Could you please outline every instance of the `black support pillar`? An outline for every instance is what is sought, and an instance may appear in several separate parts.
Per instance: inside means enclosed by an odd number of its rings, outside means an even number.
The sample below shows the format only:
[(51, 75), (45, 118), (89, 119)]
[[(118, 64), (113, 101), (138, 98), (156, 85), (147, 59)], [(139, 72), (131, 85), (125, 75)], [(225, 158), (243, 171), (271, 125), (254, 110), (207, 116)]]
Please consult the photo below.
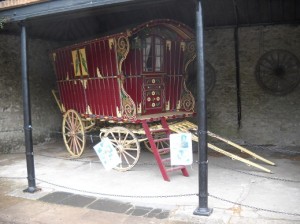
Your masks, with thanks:
[(241, 128), (242, 112), (241, 98), (240, 81), (240, 68), (239, 49), (239, 12), (236, 0), (233, 0), (235, 16), (236, 20), (236, 25), (234, 29), (234, 38), (235, 56), (236, 74), (236, 86), (237, 104), (237, 118), (238, 128)]
[(30, 100), (29, 85), (28, 80), (28, 76), (27, 71), (28, 73), (27, 54), (27, 45), (26, 28), (24, 24), (22, 22), (21, 27), (21, 60), (22, 82), (23, 105), (24, 126), (25, 140), (26, 155), (28, 186), (29, 187), (23, 191), (26, 192), (33, 193), (37, 191), (35, 179), (34, 158), (33, 154), (32, 133), (31, 119)]
[(197, 110), (198, 120), (198, 137), (199, 143), (198, 147), (199, 175), (199, 204), (198, 208), (194, 211), (194, 215), (208, 216), (212, 213), (212, 209), (208, 208), (208, 170), (207, 147), (207, 126), (206, 103), (205, 76), (204, 71), (204, 55), (203, 32), (203, 28), (202, 11), (201, 0), (197, 1), (196, 23), (196, 27), (197, 35), (196, 39), (197, 51), (197, 90), (198, 106)]
[(237, 116), (238, 128), (241, 128), (242, 112), (241, 100), (240, 85), (240, 68), (239, 51), (239, 30), (237, 25), (234, 30), (235, 55), (236, 73), (236, 86), (237, 104)]

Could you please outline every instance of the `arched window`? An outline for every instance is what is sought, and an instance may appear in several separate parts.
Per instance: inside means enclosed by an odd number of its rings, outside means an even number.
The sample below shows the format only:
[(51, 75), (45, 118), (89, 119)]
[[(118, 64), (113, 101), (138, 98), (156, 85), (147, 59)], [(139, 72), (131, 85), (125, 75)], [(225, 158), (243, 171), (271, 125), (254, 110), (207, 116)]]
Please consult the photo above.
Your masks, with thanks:
[(155, 36), (149, 36), (142, 40), (143, 58), (143, 71), (146, 72), (163, 72), (164, 70), (164, 59), (163, 61), (164, 55), (164, 42), (162, 38)]

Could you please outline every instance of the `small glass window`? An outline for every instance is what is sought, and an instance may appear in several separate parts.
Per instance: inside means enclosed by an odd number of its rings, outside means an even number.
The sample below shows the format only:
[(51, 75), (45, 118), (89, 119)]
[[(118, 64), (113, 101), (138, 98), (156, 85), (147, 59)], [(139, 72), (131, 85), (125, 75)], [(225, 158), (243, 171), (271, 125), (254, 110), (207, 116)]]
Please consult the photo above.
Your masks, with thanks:
[(142, 40), (143, 52), (143, 71), (148, 72), (163, 72), (163, 58), (164, 54), (163, 47), (163, 40), (158, 37), (152, 36), (146, 38)]

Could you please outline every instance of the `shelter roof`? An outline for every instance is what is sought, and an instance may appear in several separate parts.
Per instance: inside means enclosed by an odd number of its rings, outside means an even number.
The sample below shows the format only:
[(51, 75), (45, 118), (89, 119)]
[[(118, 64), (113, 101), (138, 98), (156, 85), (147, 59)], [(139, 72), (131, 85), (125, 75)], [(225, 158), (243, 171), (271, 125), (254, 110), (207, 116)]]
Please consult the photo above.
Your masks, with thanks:
[[(90, 0), (38, 1), (29, 3), (16, 8), (0, 8), (0, 18), (5, 18), (10, 21), (15, 22), (23, 21), (27, 23), (29, 36), (33, 38), (38, 38), (59, 41), (77, 41), (88, 38), (97, 36), (130, 24), (140, 24), (150, 20), (159, 19), (173, 19), (184, 23), (191, 27), (195, 27), (195, 17), (196, 5), (194, 0)], [(209, 28), (239, 26), (267, 25), (280, 24), (294, 24), (298, 25), (300, 22), (300, 1), (296, 0), (202, 0), (203, 10), (204, 27)], [(18, 26), (11, 24), (7, 24), (2, 32), (6, 32), (19, 33)]]

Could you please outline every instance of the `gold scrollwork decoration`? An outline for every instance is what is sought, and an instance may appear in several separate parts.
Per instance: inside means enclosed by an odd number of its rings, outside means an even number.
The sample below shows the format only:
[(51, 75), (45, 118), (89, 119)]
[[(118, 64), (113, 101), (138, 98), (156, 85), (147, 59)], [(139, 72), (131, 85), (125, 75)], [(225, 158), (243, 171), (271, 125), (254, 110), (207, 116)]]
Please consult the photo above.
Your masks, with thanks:
[(194, 111), (195, 104), (195, 100), (192, 94), (187, 88), (184, 80), (183, 85), (183, 91), (180, 102), (181, 104), (181, 109), (184, 109), (186, 111)]
[(184, 58), (184, 62), (185, 68), (184, 66), (185, 70), (184, 68), (185, 73), (187, 73), (187, 69), (190, 64), (196, 57), (196, 45), (195, 41), (191, 41), (186, 44), (186, 49)]
[(122, 36), (117, 39), (117, 48), (118, 64), (119, 71), (121, 74), (121, 67), (123, 62), (126, 58), (129, 52), (129, 40), (127, 36)]
[(137, 112), (136, 106), (134, 102), (130, 96), (127, 93), (123, 87), (122, 85), (121, 87), (121, 95), (122, 105), (121, 109), (122, 117), (126, 119), (135, 119), (136, 117), (136, 110)]

